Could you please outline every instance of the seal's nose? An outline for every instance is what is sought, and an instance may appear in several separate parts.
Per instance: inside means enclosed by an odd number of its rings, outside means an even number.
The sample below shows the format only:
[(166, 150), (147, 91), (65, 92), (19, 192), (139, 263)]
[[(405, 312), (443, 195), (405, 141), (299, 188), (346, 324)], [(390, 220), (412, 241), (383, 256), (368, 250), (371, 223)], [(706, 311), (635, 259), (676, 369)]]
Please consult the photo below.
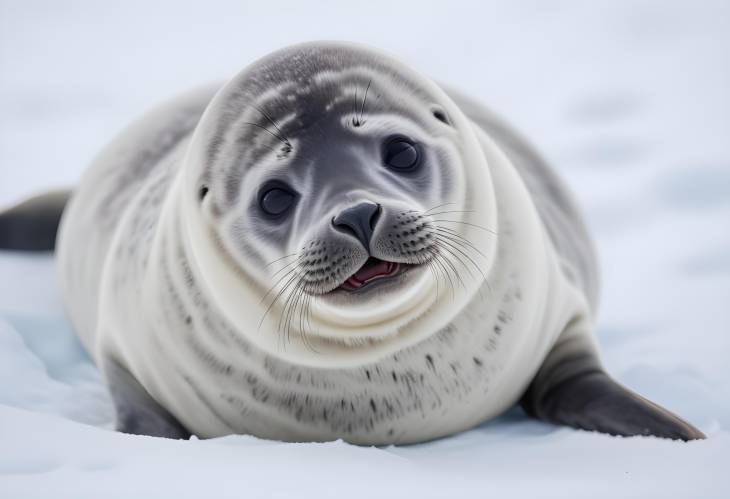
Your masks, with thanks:
[(332, 221), (333, 226), (337, 229), (350, 234), (357, 238), (369, 252), (370, 248), (370, 241), (381, 211), (380, 205), (369, 201), (364, 201), (354, 206), (347, 208), (334, 217)]

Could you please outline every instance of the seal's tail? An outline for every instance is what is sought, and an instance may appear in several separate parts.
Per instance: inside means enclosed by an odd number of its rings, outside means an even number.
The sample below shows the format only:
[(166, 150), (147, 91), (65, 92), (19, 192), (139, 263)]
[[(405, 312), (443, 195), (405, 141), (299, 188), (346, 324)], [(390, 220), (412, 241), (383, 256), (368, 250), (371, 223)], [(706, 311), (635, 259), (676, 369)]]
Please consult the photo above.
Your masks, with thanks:
[(54, 250), (57, 230), (63, 210), (71, 194), (71, 190), (56, 190), (32, 197), (16, 205), (0, 211), (0, 249), (5, 250), (36, 251), (49, 251)]

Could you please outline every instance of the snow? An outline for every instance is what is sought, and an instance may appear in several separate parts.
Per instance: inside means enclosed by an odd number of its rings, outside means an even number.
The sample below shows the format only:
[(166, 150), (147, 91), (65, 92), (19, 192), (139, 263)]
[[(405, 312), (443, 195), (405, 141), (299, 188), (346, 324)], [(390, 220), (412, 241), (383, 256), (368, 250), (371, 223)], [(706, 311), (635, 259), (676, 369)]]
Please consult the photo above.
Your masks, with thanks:
[(529, 136), (560, 171), (577, 194), (596, 238), (603, 270), (603, 297), (597, 332), (607, 367), (621, 382), (692, 421), (708, 435), (708, 440), (686, 444), (650, 438), (618, 438), (550, 426), (526, 418), (519, 409), (457, 436), (415, 446), (371, 448), (342, 443), (288, 444), (238, 436), (210, 440), (173, 441), (114, 433), (109, 399), (97, 372), (75, 338), (61, 303), (51, 256), (0, 253), (0, 497), (348, 497), (424, 497), (506, 495), (513, 497), (725, 497), (730, 495), (730, 363), (730, 146), (730, 5), (726, 2), (473, 2), (273, 2), (3, 2), (0, 7), (0, 206), (54, 185), (73, 184), (97, 150), (120, 128), (150, 105), (193, 86), (230, 75), (255, 58), (289, 43), (314, 39), (345, 39), (373, 44), (394, 53), (422, 71), (486, 101)]

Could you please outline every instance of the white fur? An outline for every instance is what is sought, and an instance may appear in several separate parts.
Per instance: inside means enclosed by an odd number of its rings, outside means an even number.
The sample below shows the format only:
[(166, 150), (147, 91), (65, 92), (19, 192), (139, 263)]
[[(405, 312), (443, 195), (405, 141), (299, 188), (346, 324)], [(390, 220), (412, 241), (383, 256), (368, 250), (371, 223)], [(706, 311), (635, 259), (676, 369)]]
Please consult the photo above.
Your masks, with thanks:
[[(464, 224), (453, 225), (487, 257), (481, 262), (487, 279), (467, 279), (464, 288), (456, 285), (453, 297), (443, 289), (437, 300), (437, 284), (432, 273), (422, 272), (407, 292), (361, 309), (350, 307), (345, 311), (322, 304), (313, 307), (314, 349), (306, 345), (295, 326), (291, 340), (283, 348), (275, 327), (281, 310), (275, 307), (259, 327), (268, 303), (260, 301), (267, 290), (254, 270), (237, 272), (220, 253), (193, 199), (189, 164), (199, 156), (197, 136), (180, 141), (160, 160), (161, 166), (128, 199), (111, 233), (99, 234), (93, 212), (106, 190), (119, 186), (105, 178), (120, 152), (135, 148), (140, 136), (152, 128), (164, 129), (175, 110), (189, 106), (191, 117), (201, 112), (206, 99), (197, 94), (162, 109), (117, 140), (86, 175), (64, 220), (59, 240), (59, 260), (69, 311), (84, 341), (100, 365), (111, 356), (127, 368), (150, 394), (196, 435), (210, 437), (238, 432), (285, 440), (327, 440), (337, 438), (372, 444), (422, 441), (465, 429), (505, 411), (520, 397), (554, 343), (573, 319), (589, 323), (590, 315), (584, 294), (564, 276), (556, 253), (530, 195), (513, 164), (495, 142), (476, 126), (471, 126), (459, 108), (445, 95), (449, 114), (463, 130), (461, 154), (467, 159), (461, 175), (459, 203), (454, 209), (475, 211), (459, 217), (461, 221), (493, 229), (496, 234)], [(178, 243), (206, 302), (230, 336), (224, 342), (198, 328), (194, 338), (218, 361), (284, 392), (302, 393), (307, 391), (325, 407), (344, 397), (359, 404), (352, 421), (359, 421), (367, 400), (409, 400), (403, 382), (385, 385), (390, 372), (424, 374), (420, 408), (404, 408), (399, 418), (374, 415), (372, 424), (363, 424), (348, 432), (336, 430), (321, 421), (301, 421), (274, 403), (255, 401), (238, 377), (228, 377), (195, 367), (200, 360), (185, 341), (185, 322), (165, 304), (169, 294), (162, 279), (165, 262), (176, 262)], [(147, 238), (139, 238), (139, 216), (156, 180), (164, 195)], [(176, 366), (191, 367), (208, 403), (202, 403), (185, 382)], [(284, 380), (274, 373), (299, 373), (312, 378), (311, 389), (302, 385), (293, 374)], [(243, 402), (238, 407), (222, 399), (229, 393)], [(439, 370), (431, 370), (423, 358), (430, 354)], [(130, 242), (141, 254), (126, 259)], [(363, 341), (346, 345), (336, 339), (354, 337)], [(459, 376), (447, 377), (451, 364), (458, 365)], [(186, 285), (180, 273), (173, 272), (178, 287)], [(194, 325), (203, 319), (192, 312)], [(377, 371), (378, 383), (369, 382)]]

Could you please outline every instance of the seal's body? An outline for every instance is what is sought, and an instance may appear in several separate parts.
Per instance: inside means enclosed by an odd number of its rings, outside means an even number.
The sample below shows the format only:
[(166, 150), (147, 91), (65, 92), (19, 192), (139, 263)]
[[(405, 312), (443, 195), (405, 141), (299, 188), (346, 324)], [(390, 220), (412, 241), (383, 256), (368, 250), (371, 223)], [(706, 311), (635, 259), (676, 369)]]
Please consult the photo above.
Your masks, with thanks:
[(429, 80), (382, 54), (346, 44), (307, 44), (279, 51), (252, 65), (225, 85), (198, 90), (156, 109), (131, 126), (103, 151), (76, 189), (62, 219), (57, 248), (64, 295), (80, 337), (106, 375), (117, 409), (120, 430), (171, 437), (210, 436), (239, 433), (292, 441), (342, 439), (367, 444), (418, 442), (457, 432), (494, 417), (520, 400), (529, 413), (550, 421), (617, 434), (649, 434), (690, 440), (702, 434), (670, 413), (617, 385), (602, 371), (591, 332), (597, 297), (597, 270), (591, 243), (570, 195), (546, 165), (520, 137), (484, 107), (452, 91), (446, 92)]

